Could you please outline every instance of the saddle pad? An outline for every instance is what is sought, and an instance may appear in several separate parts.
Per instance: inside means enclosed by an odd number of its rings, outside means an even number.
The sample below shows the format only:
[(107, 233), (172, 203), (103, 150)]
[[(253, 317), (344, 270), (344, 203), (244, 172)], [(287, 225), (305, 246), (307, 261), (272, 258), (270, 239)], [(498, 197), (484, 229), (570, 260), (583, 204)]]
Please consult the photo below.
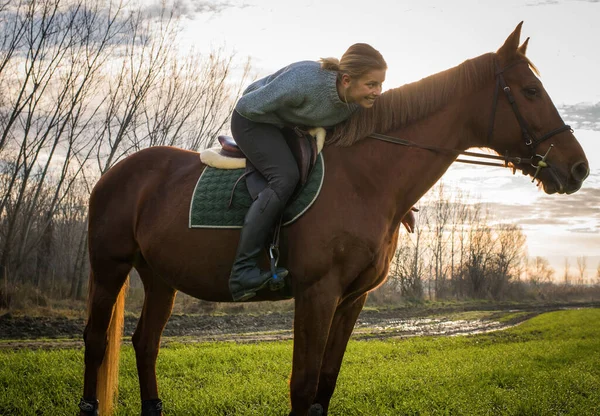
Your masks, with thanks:
[[(244, 169), (218, 169), (207, 166), (201, 175), (196, 185), (190, 205), (189, 228), (241, 228), (247, 211), (252, 202), (250, 195), (246, 187), (245, 178), (239, 181), (231, 198), (232, 190), (235, 183), (245, 171)], [(320, 154), (306, 184), (299, 194), (289, 203), (284, 212), (283, 225), (289, 225), (299, 218), (314, 203), (320, 192), (323, 181), (325, 168), (323, 156)]]

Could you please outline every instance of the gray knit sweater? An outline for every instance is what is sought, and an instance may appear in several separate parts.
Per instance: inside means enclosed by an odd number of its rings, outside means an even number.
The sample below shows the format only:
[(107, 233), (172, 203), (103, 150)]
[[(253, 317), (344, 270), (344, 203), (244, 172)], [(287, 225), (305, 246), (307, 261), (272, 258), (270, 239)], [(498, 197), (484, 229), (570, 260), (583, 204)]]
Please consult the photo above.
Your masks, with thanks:
[(235, 110), (247, 119), (257, 122), (273, 124), (279, 127), (286, 125), (296, 125), (312, 127), (329, 127), (335, 125), (348, 118), (359, 106), (341, 101), (338, 95), (336, 84), (337, 75), (336, 71), (322, 70), (319, 62), (311, 61), (300, 61), (292, 64), (264, 78), (257, 80), (246, 89), (236, 105)]

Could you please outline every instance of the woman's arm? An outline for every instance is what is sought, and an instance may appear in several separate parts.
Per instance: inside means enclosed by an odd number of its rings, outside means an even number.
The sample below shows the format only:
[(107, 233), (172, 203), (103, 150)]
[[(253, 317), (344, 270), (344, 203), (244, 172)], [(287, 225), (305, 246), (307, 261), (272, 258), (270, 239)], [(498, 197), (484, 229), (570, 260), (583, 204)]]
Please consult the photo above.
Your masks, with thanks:
[(247, 93), (240, 98), (236, 106), (236, 111), (243, 116), (249, 119), (266, 114), (274, 112), (278, 109), (286, 107), (290, 108), (300, 106), (304, 100), (303, 88), (306, 88), (306, 81), (302, 74), (288, 67), (280, 71), (265, 79), (265, 83), (256, 89)]

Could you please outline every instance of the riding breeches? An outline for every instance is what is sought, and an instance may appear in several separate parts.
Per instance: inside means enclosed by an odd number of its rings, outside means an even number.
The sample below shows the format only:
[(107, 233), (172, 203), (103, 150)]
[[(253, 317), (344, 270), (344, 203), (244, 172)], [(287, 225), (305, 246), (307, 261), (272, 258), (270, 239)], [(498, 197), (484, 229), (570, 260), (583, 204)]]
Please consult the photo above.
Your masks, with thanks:
[(294, 157), (280, 129), (274, 125), (255, 122), (245, 118), (235, 111), (233, 111), (231, 122), (232, 135), (240, 148), (252, 164), (264, 177), (268, 182), (269, 186), (277, 195), (281, 201), (285, 202), (290, 198), (299, 180), (299, 171)]

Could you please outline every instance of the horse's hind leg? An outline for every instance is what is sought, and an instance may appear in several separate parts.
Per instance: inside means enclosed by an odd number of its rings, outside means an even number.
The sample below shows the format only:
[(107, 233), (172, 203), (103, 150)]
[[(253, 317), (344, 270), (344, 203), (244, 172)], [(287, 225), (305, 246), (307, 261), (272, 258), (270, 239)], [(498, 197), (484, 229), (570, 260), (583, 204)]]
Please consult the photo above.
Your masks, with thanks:
[(161, 416), (162, 404), (159, 398), (156, 376), (156, 362), (159, 350), (162, 333), (171, 313), (176, 292), (173, 288), (169, 286), (157, 275), (150, 268), (144, 260), (135, 266), (144, 284), (145, 296), (143, 310), (132, 340), (135, 351), (142, 403), (142, 416)]
[(358, 298), (341, 304), (336, 311), (329, 335), (319, 378), (319, 382), (316, 396), (311, 411), (318, 415), (318, 409), (321, 409), (321, 415), (327, 415), (330, 401), (334, 391), (345, 351), (356, 321), (363, 307), (367, 297), (366, 293)]
[[(118, 321), (122, 318), (116, 315), (122, 314), (121, 305), (115, 306), (117, 299), (121, 293), (131, 267), (130, 263), (107, 259), (92, 265), (90, 276), (90, 283), (88, 305), (88, 318), (84, 333), (85, 350), (84, 357), (85, 364), (83, 400), (80, 405), (82, 415), (92, 415), (97, 413), (96, 399), (100, 398), (106, 401), (108, 397), (112, 397), (112, 383), (116, 382), (114, 375), (111, 371), (118, 357), (118, 344), (121, 340), (121, 330), (122, 321), (111, 323), (111, 319)], [(102, 408), (111, 409), (112, 403), (101, 403)], [(109, 327), (115, 327), (119, 328), (109, 337)], [(100, 368), (103, 363), (108, 373), (100, 373)], [(115, 343), (114, 347), (109, 348), (109, 342)], [(113, 309), (116, 313), (113, 318)]]

